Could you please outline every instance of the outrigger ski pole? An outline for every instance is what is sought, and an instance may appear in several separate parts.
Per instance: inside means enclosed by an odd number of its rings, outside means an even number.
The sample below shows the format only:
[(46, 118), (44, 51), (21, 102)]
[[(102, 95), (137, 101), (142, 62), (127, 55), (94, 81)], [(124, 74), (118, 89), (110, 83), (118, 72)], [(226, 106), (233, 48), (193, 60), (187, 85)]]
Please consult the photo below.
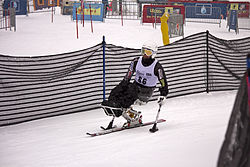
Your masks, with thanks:
[(154, 133), (159, 130), (157, 127), (158, 118), (159, 118), (160, 111), (162, 104), (163, 98), (160, 98), (158, 102), (159, 106), (159, 108), (157, 113), (155, 122), (152, 128), (148, 130), (152, 133)]

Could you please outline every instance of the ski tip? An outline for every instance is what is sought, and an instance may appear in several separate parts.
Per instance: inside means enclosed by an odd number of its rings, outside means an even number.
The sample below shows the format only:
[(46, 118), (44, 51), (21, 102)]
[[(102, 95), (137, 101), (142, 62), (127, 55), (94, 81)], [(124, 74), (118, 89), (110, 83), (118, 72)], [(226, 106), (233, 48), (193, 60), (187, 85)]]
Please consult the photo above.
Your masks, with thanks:
[(86, 134), (89, 136), (93, 137), (97, 135), (90, 133), (87, 132)]
[(160, 119), (156, 122), (165, 122), (167, 120), (163, 119)]

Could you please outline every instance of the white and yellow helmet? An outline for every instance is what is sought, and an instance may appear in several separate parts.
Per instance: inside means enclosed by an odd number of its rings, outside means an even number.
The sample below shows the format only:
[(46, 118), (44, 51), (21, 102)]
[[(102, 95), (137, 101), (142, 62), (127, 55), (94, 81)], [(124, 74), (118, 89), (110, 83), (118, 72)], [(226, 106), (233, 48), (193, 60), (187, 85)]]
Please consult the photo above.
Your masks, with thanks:
[(157, 54), (158, 48), (157, 44), (151, 41), (148, 41), (144, 43), (142, 47), (141, 52), (142, 55), (146, 54), (148, 56), (152, 56), (150, 57), (155, 58), (156, 54)]

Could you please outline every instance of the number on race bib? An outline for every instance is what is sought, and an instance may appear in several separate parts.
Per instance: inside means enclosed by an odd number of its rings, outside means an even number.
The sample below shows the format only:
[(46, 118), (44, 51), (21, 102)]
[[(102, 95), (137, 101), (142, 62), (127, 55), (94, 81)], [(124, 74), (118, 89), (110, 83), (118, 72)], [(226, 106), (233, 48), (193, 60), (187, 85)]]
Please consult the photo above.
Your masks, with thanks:
[(145, 78), (139, 77), (138, 82), (145, 85), (147, 83), (147, 79)]

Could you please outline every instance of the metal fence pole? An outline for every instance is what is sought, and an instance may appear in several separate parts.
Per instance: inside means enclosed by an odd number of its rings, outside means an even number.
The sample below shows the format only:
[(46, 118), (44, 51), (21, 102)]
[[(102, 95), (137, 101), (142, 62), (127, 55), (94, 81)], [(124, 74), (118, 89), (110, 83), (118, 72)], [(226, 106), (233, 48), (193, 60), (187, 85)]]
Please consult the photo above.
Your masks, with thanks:
[(105, 40), (105, 36), (103, 36), (103, 43), (102, 41), (103, 49), (103, 100), (105, 100), (105, 47), (106, 43)]
[(207, 56), (206, 63), (206, 71), (207, 75), (206, 73), (207, 78), (205, 79), (207, 79), (206, 92), (209, 93), (209, 55), (208, 51), (209, 47), (209, 40), (208, 42), (209, 38), (209, 32), (207, 29), (206, 34), (206, 58)]

